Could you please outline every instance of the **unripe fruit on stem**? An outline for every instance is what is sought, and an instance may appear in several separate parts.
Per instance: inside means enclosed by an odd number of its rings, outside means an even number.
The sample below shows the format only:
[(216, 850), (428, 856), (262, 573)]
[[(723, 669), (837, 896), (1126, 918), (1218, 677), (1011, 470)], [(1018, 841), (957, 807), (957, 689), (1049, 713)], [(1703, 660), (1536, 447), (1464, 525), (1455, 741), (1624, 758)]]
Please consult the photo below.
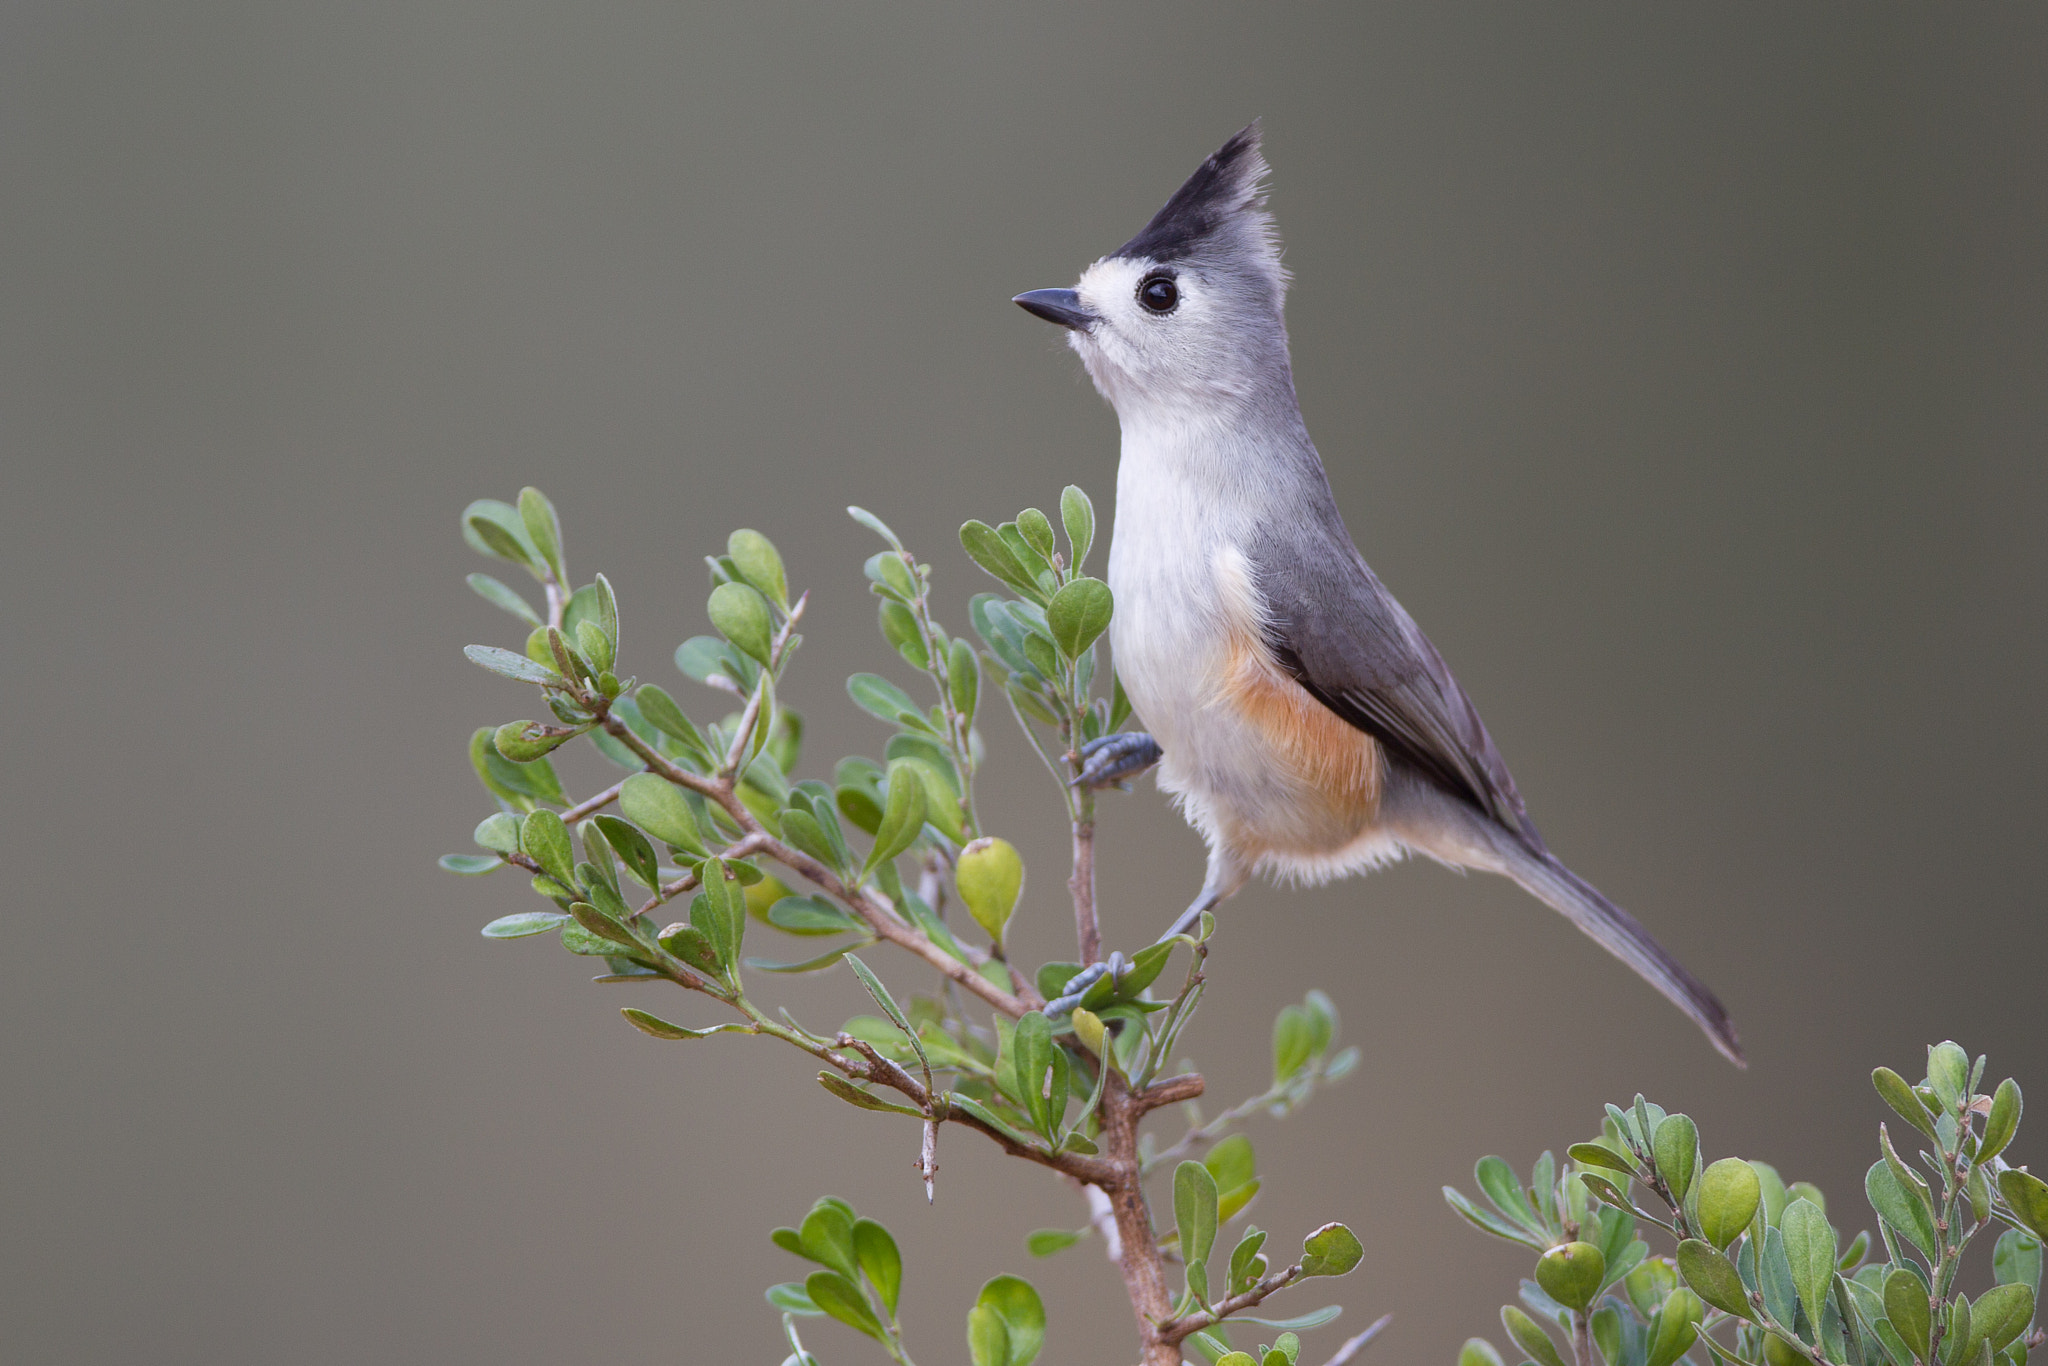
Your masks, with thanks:
[(1807, 1366), (1808, 1360), (1803, 1354), (1773, 1335), (1766, 1335), (1764, 1342), (1764, 1360), (1767, 1366)]
[(1550, 1249), (1540, 1258), (1535, 1274), (1538, 1284), (1551, 1298), (1575, 1311), (1584, 1311), (1598, 1292), (1605, 1274), (1605, 1259), (1597, 1247), (1585, 1242), (1570, 1242)]
[(1024, 865), (1015, 847), (1000, 838), (982, 837), (970, 842), (962, 851), (956, 864), (955, 879), (960, 896), (977, 924), (998, 944), (1019, 899), (1024, 877)]
[(1698, 1214), (1704, 1239), (1723, 1251), (1751, 1223), (1761, 1198), (1761, 1183), (1755, 1169), (1741, 1159), (1725, 1158), (1710, 1165), (1698, 1178)]

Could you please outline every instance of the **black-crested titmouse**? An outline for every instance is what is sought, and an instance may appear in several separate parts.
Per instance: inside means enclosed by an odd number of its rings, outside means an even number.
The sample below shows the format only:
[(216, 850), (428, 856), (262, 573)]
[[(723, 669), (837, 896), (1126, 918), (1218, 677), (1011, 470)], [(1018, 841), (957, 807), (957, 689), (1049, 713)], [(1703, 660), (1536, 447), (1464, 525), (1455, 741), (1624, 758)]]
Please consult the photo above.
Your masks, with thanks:
[(1254, 872), (1312, 883), (1370, 869), (1414, 851), (1451, 866), (1503, 874), (1560, 912), (1688, 1013), (1728, 1059), (1744, 1062), (1735, 1031), (1723, 1005), (1630, 916), (1569, 870), (1545, 845), (1481, 719), (1436, 650), (1366, 565), (1347, 533), (1298, 407), (1282, 310), (1287, 277), (1261, 185), (1266, 169), (1256, 123), (1209, 156), (1138, 235), (1085, 270), (1074, 289), (1032, 290), (1014, 302), (1061, 327), (1120, 421), (1122, 440), (1108, 578), (1117, 604), (1110, 635), (1118, 677), (1150, 733), (1108, 736), (1087, 747), (1083, 781), (1103, 785), (1151, 766), (1210, 848), (1206, 884), (1171, 934), (1236, 892)]

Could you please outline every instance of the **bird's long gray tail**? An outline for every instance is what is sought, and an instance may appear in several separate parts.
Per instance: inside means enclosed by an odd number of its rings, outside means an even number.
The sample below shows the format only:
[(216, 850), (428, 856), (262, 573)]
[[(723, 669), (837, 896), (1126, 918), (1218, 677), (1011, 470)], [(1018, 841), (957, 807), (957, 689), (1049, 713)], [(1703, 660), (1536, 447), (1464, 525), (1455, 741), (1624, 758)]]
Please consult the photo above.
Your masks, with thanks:
[(1524, 889), (1559, 912), (1608, 951), (1628, 965), (1691, 1018), (1704, 1031), (1715, 1047), (1735, 1065), (1746, 1067), (1746, 1060), (1728, 1011), (1713, 993), (1651, 937), (1641, 924), (1546, 851), (1530, 850), (1518, 844), (1506, 853), (1504, 872)]

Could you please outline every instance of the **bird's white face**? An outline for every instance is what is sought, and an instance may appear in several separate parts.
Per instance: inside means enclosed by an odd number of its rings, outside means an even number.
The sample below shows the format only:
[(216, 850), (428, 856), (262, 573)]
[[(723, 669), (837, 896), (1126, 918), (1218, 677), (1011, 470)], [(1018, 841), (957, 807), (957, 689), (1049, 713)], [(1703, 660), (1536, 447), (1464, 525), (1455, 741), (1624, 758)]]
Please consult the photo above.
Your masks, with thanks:
[(1082, 358), (1096, 386), (1126, 420), (1146, 417), (1163, 405), (1197, 411), (1249, 401), (1263, 375), (1270, 376), (1274, 341), (1285, 347), (1272, 290), (1257, 288), (1228, 270), (1187, 260), (1163, 263), (1115, 256), (1101, 259), (1084, 272), (1074, 290), (1080, 305), (1094, 320), (1069, 330), (1068, 342)]

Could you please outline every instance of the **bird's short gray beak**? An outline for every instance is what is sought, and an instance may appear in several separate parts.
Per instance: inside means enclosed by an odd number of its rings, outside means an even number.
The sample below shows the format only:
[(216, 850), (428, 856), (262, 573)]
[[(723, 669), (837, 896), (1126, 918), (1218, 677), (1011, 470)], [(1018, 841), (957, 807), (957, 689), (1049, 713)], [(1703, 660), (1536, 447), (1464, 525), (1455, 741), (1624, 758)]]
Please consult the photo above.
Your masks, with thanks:
[(1038, 317), (1061, 326), (1077, 330), (1085, 330), (1098, 320), (1097, 316), (1083, 307), (1077, 293), (1070, 289), (1039, 289), (1014, 296), (1013, 302)]

